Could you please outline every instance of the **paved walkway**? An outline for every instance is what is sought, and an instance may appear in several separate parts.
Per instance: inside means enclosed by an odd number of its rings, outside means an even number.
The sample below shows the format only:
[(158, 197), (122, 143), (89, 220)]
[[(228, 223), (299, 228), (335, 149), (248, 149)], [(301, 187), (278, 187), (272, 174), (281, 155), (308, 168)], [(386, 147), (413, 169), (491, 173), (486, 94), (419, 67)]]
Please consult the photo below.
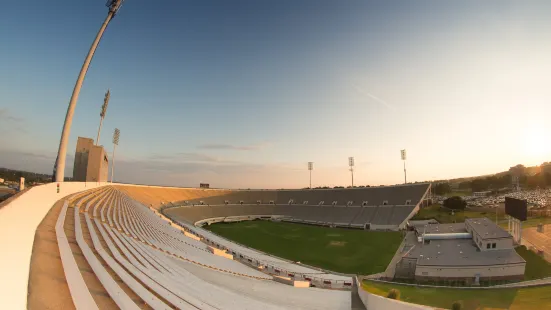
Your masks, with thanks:
[(412, 247), (411, 246), (415, 245), (416, 241), (415, 232), (411, 231), (408, 231), (404, 239), (398, 248), (394, 256), (388, 265), (387, 268), (384, 273), (384, 277), (391, 279), (393, 279), (395, 274), (395, 269), (396, 265), (400, 260), (401, 259), (403, 254), (404, 254), (404, 247), (408, 247), (408, 249)]
[(522, 234), (522, 244), (530, 248), (534, 247), (544, 252), (544, 258), (549, 262), (551, 262), (551, 225), (544, 225), (544, 233), (537, 232), (537, 227), (523, 229)]

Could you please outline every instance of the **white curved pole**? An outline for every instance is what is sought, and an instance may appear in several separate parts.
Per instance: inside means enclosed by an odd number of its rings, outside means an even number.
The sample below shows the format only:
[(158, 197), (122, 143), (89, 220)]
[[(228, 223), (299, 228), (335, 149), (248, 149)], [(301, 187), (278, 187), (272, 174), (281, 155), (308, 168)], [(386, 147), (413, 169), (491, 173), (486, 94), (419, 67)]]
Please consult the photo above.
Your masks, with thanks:
[(69, 104), (64, 124), (60, 142), (56, 162), (54, 169), (55, 178), (55, 182), (63, 182), (64, 180), (65, 164), (66, 160), (67, 146), (75, 108), (84, 79), (97, 47), (106, 28), (113, 17), (114, 11), (110, 10), (97, 35), (84, 62), (74, 88)]

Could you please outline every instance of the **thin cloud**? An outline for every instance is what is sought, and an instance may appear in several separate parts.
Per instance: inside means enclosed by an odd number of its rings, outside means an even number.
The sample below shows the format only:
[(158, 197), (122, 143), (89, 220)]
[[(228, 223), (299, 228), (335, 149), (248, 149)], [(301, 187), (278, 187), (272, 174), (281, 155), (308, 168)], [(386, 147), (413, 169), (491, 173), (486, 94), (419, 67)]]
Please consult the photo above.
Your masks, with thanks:
[(1, 108), (0, 111), (0, 120), (3, 120), (15, 122), (21, 122), (25, 119), (11, 115), (7, 108)]
[(198, 147), (199, 149), (216, 150), (232, 150), (247, 151), (251, 151), (263, 149), (270, 146), (270, 144), (268, 143), (263, 143), (251, 145), (241, 146), (237, 145), (225, 144), (212, 143), (214, 144), (207, 144), (199, 145)]
[(196, 153), (180, 152), (173, 154), (155, 154), (148, 157), (148, 160), (155, 161), (163, 162), (180, 163), (191, 163), (214, 164), (233, 164), (238, 162), (230, 160), (212, 156), (206, 154)]
[(374, 95), (364, 90), (358, 86), (357, 85), (353, 85), (353, 86), (358, 92), (367, 96), (379, 103), (385, 106), (385, 107), (394, 111), (396, 110), (394, 107), (382, 99), (381, 99)]

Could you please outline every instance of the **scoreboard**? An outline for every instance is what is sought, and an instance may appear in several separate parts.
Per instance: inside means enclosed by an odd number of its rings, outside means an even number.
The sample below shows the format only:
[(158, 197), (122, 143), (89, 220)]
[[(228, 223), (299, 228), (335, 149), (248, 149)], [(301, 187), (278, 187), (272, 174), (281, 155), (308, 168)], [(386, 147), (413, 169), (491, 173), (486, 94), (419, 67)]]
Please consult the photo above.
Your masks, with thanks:
[(509, 197), (505, 197), (505, 213), (510, 216), (515, 218), (521, 221), (526, 221), (527, 219), (527, 200), (522, 200), (514, 198)]

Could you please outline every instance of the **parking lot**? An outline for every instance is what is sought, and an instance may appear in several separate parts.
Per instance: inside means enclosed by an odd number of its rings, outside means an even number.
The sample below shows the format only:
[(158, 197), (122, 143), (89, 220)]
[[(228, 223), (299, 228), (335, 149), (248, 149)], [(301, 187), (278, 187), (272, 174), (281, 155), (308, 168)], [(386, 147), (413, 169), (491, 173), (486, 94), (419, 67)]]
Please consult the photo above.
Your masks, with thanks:
[[(503, 207), (505, 201), (505, 197), (510, 197), (525, 200), (527, 200), (530, 209), (538, 209), (551, 207), (551, 189), (538, 189), (534, 190), (525, 190), (518, 192), (513, 192), (505, 194), (501, 194), (496, 196), (479, 197), (471, 196), (466, 196), (462, 197), (467, 201), (468, 206), (473, 207), (479, 207), (490, 208)], [(446, 197), (437, 197), (438, 202), (442, 204)]]
[(544, 225), (544, 232), (542, 233), (538, 232), (536, 227), (527, 228), (522, 230), (522, 244), (528, 246), (526, 247), (531, 248), (535, 247), (535, 248), (544, 252), (544, 257), (547, 261), (551, 262), (551, 224), (547, 224), (549, 225)]

